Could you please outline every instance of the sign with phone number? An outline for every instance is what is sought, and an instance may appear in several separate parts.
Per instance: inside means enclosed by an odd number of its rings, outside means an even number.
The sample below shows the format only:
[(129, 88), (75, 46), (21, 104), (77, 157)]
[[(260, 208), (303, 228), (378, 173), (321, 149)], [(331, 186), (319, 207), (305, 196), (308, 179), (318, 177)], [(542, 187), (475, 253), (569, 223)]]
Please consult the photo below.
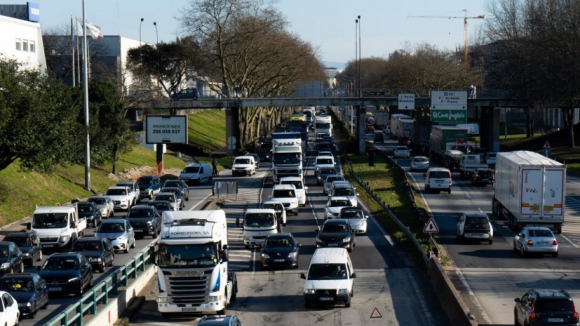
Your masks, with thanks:
[(145, 123), (146, 137), (146, 143), (149, 144), (172, 143), (180, 143), (187, 144), (188, 142), (187, 132), (188, 128), (187, 123), (187, 115), (171, 116), (147, 115)]

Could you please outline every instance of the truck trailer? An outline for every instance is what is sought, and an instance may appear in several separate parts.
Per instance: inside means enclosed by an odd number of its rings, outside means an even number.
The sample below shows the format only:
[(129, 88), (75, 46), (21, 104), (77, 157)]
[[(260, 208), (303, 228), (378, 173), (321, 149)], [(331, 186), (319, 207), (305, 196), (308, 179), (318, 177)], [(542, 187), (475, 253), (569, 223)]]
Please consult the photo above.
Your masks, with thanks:
[(499, 218), (508, 220), (508, 226), (517, 233), (523, 226), (541, 226), (548, 227), (556, 233), (561, 233), (561, 227), (564, 222), (565, 204), (566, 166), (558, 162), (534, 152), (526, 151), (498, 152), (495, 170), (494, 195), (492, 202), (492, 210)]
[(466, 144), (467, 138), (467, 133), (466, 129), (459, 128), (454, 126), (434, 125), (431, 128), (431, 132), (429, 140), (430, 144), (429, 148), (431, 160), (439, 163), (443, 165), (445, 160), (445, 154), (447, 150), (461, 150), (462, 144)]

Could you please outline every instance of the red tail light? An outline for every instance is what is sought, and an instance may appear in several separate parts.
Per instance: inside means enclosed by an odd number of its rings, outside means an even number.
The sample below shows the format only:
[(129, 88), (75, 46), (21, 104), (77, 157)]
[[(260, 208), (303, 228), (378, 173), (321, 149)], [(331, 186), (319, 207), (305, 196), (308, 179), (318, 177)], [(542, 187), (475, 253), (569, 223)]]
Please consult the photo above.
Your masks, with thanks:
[(554, 239), (552, 243), (553, 246), (558, 245), (558, 244), (557, 240)]
[(577, 321), (580, 317), (577, 311), (576, 311), (574, 303), (572, 301), (572, 305), (574, 317)]
[(528, 240), (527, 243), (528, 246), (533, 245), (533, 241), (532, 240)]
[(530, 315), (530, 319), (534, 319), (535, 317), (535, 306), (533, 311), (532, 309), (532, 311)]

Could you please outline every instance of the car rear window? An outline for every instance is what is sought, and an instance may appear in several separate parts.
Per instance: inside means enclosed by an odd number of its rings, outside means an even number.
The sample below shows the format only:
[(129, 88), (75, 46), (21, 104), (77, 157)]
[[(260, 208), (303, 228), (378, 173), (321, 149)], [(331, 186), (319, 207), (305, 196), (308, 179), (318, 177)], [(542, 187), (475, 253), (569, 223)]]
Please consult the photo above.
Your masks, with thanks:
[(529, 234), (531, 237), (552, 237), (553, 235), (551, 231), (547, 230), (531, 230), (530, 229)]
[(550, 311), (572, 311), (574, 310), (572, 301), (565, 299), (557, 300), (559, 299), (551, 299), (547, 300), (537, 300), (535, 306), (535, 312), (541, 311), (545, 312)]
[(429, 175), (430, 178), (449, 178), (450, 176), (449, 172), (443, 171), (431, 171)]
[(487, 223), (487, 219), (482, 217), (467, 217), (466, 220), (466, 224), (483, 224)]
[(427, 162), (429, 161), (428, 158), (424, 157), (420, 158), (422, 157), (418, 158), (414, 158), (414, 162)]

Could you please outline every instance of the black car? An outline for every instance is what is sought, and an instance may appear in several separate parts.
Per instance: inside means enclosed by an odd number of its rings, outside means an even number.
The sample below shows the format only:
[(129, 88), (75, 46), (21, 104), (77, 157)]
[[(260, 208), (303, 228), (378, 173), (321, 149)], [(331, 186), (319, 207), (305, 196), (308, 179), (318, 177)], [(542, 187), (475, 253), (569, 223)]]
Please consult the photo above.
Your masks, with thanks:
[(576, 312), (574, 303), (571, 297), (565, 290), (545, 289), (530, 289), (520, 298), (515, 298), (514, 317), (514, 325), (527, 325), (531, 326), (538, 325), (578, 325), (579, 321), (578, 313)]
[(42, 308), (46, 308), (49, 303), (49, 298), (46, 281), (36, 273), (19, 273), (17, 274), (6, 275), (0, 278), (0, 290), (5, 291), (10, 293), (18, 303), (19, 310), (22, 317), (34, 318), (37, 311)]
[(40, 276), (45, 279), (48, 286), (48, 290), (50, 294), (72, 294), (80, 296), (84, 293), (85, 289), (92, 287), (93, 281), (93, 274), (91, 264), (86, 258), (83, 253), (75, 252), (69, 253), (56, 253), (51, 255), (44, 263), (42, 267), (38, 267)]
[(225, 315), (205, 315), (200, 318), (195, 322), (194, 326), (244, 326), (240, 320), (237, 316), (233, 315), (229, 316)]
[(19, 232), (9, 233), (2, 241), (9, 241), (15, 243), (22, 253), (22, 258), (26, 266), (31, 267), (34, 261), (42, 261), (42, 248), (40, 244), (40, 240), (36, 232), (30, 231), (25, 232)]
[(160, 215), (165, 211), (172, 211), (172, 209), (171, 202), (170, 202), (166, 200), (152, 200), (145, 203), (149, 206), (154, 206), (157, 210)]
[(264, 243), (261, 248), (260, 256), (261, 262), (261, 266), (264, 270), (269, 267), (289, 267), (298, 268), (299, 249), (300, 245), (293, 236), (292, 234), (287, 233), (270, 234), (264, 241)]
[(107, 266), (113, 266), (114, 264), (115, 255), (113, 247), (109, 239), (96, 237), (85, 237), (77, 240), (74, 244), (73, 251), (78, 252), (82, 252), (86, 258), (91, 264), (93, 270), (98, 270), (104, 273)]
[(476, 172), (471, 174), (471, 184), (474, 185), (482, 185), (493, 184), (494, 180), (494, 171), (490, 169), (477, 169)]
[(96, 227), (100, 224), (102, 219), (100, 211), (97, 206), (95, 202), (78, 202), (77, 204), (79, 213), (79, 217), (87, 219), (87, 226)]
[(171, 187), (177, 187), (181, 189), (182, 193), (182, 198), (185, 198), (186, 201), (189, 201), (189, 187), (185, 181), (180, 179), (170, 179), (172, 180), (168, 180), (163, 184), (162, 188)]
[(198, 98), (198, 90), (195, 88), (187, 88), (171, 95), (171, 99), (176, 100), (184, 99), (188, 99), (197, 100)]
[(132, 207), (126, 217), (126, 218), (130, 223), (134, 230), (136, 239), (141, 239), (147, 235), (151, 236), (155, 239), (161, 230), (162, 226), (162, 220), (161, 216), (157, 210), (155, 206), (143, 205), (137, 205)]
[(317, 235), (315, 240), (316, 242), (316, 247), (345, 247), (350, 253), (356, 244), (355, 241), (355, 234), (349, 222), (345, 220), (330, 219), (325, 221), (321, 229), (320, 230), (316, 229)]
[(271, 146), (269, 147), (260, 147), (256, 149), (256, 151), (259, 157), (261, 162), (266, 162), (270, 161), (272, 148)]
[(22, 252), (14, 242), (8, 241), (0, 241), (0, 275), (11, 274), (16, 272), (23, 273), (25, 265)]

